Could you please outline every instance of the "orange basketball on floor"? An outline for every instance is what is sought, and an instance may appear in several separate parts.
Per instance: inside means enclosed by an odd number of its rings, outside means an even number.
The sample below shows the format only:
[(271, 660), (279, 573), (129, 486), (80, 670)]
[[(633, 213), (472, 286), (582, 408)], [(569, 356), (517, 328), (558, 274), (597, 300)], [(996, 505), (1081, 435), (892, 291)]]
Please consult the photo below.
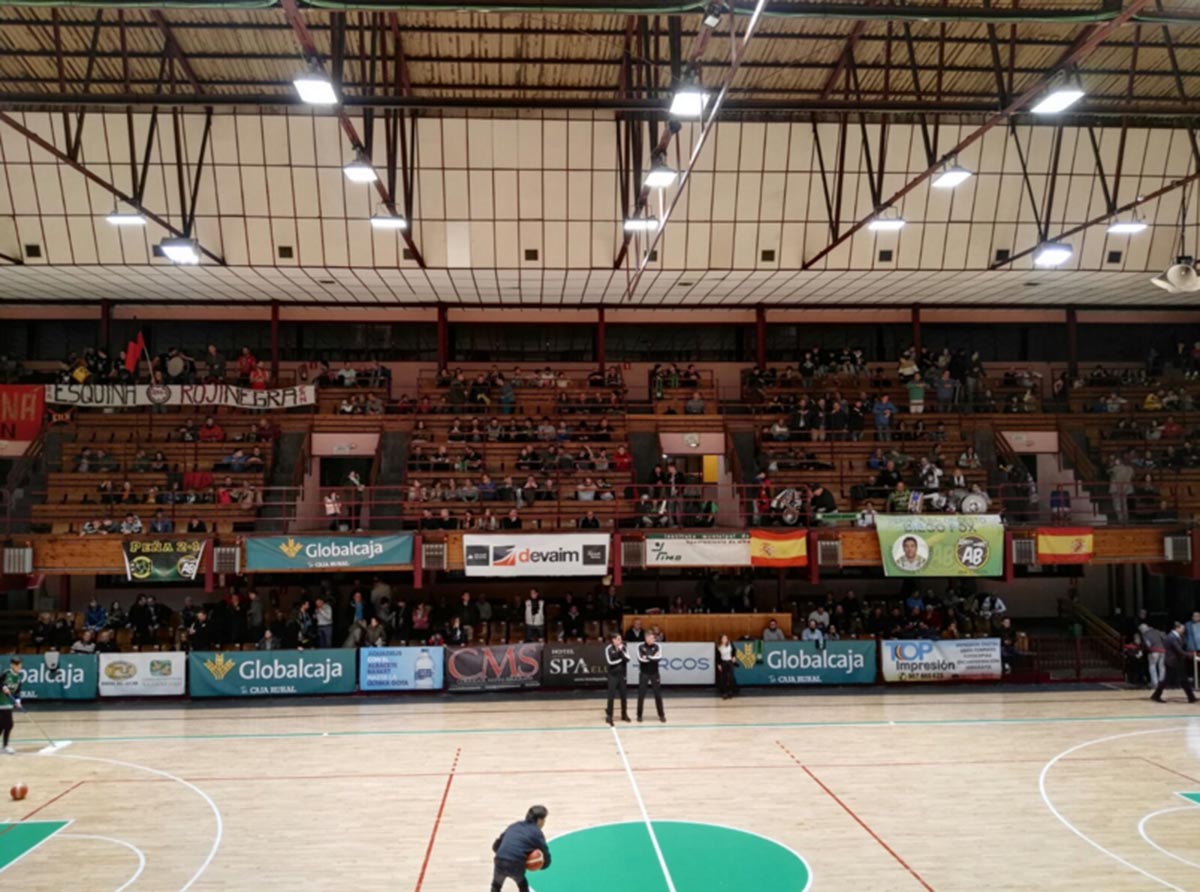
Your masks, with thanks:
[(537, 871), (543, 868), (545, 859), (541, 850), (534, 850), (527, 855), (526, 860), (526, 869), (529, 871)]
[[(24, 800), (28, 793), (28, 787), (23, 783), (18, 783), (10, 789), (10, 795), (13, 800), (17, 801)], [(538, 851), (539, 860), (542, 854)]]

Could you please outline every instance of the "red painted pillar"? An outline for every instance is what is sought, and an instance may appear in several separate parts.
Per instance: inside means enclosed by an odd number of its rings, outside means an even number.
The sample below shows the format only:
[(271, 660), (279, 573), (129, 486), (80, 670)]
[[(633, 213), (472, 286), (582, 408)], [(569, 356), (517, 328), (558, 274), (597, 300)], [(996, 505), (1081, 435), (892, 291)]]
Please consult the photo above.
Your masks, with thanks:
[(809, 582), (812, 584), (818, 584), (820, 580), (820, 570), (817, 557), (818, 553), (818, 537), (816, 531), (810, 529), (807, 534), (807, 553), (809, 576)]
[(604, 372), (606, 365), (606, 316), (604, 307), (599, 307), (598, 312), (595, 342), (596, 361), (600, 370)]
[(911, 310), (912, 341), (915, 351), (919, 354), (922, 346), (921, 333), (921, 312), (919, 306), (914, 305)]
[(621, 537), (620, 533), (614, 533), (611, 538), (611, 551), (612, 571), (613, 586), (620, 586), (622, 583), (622, 563), (621, 556), (622, 552)]
[(280, 378), (280, 370), (279, 365), (280, 361), (279, 340), (279, 301), (272, 300), (270, 310), (270, 344), (272, 381), (278, 385)]
[(1015, 576), (1014, 566), (1012, 556), (1012, 547), (1013, 537), (1011, 531), (1006, 530), (1004, 535), (1003, 576), (1004, 582), (1010, 582), (1014, 580)]
[(1077, 311), (1073, 308), (1067, 308), (1066, 313), (1066, 326), (1068, 369), (1069, 376), (1073, 378), (1078, 375), (1078, 351), (1077, 328)]
[(412, 562), (413, 584), (414, 589), (423, 589), (423, 537), (419, 534), (414, 535)]
[(438, 305), (437, 310), (437, 363), (440, 369), (447, 366), (449, 362), (448, 327), (447, 311), (445, 306)]
[(760, 367), (765, 367), (767, 362), (766, 343), (766, 323), (765, 308), (759, 305), (755, 312), (755, 331), (756, 365)]
[(106, 351), (110, 351), (111, 305), (109, 299), (101, 299), (99, 306), (100, 317), (99, 318), (99, 343)]
[(206, 542), (204, 562), (204, 573), (205, 593), (212, 593), (214, 590), (214, 570), (215, 556), (214, 551), (216, 544), (216, 539), (211, 539)]
[(58, 608), (59, 612), (66, 612), (70, 610), (71, 585), (71, 579), (70, 575), (65, 574), (59, 577)]

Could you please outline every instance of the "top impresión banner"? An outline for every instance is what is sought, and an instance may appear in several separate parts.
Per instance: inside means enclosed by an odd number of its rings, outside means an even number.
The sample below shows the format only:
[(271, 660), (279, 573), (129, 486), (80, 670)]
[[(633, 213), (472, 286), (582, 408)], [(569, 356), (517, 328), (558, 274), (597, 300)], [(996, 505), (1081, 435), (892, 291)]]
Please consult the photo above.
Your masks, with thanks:
[(316, 404), (316, 387), (309, 385), (259, 390), (223, 384), (171, 385), (148, 384), (126, 385), (101, 383), (93, 384), (45, 384), (45, 402), (54, 405), (66, 405), (81, 408), (130, 408), (150, 406), (171, 406), (220, 407), (258, 409), (284, 409)]

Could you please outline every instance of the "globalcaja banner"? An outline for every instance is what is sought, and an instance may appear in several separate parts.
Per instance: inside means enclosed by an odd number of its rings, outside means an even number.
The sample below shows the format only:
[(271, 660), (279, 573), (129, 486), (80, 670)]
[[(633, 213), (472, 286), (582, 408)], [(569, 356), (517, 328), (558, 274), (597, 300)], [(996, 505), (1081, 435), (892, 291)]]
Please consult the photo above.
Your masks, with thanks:
[[(21, 683), (21, 698), (27, 700), (92, 700), (97, 698), (97, 657), (93, 654), (51, 654), (49, 661), (46, 654), (22, 654)], [(9, 655), (0, 656), (0, 670), (7, 670), (13, 657)], [(57, 661), (56, 669), (47, 664), (53, 663), (56, 657)]]
[(605, 644), (545, 644), (542, 653), (542, 686), (547, 687), (570, 687), (606, 684)]
[(807, 685), (834, 684), (873, 684), (876, 678), (877, 663), (875, 640), (846, 640), (821, 642), (801, 641), (767, 642), (737, 642), (735, 646), (735, 679), (739, 685)]
[(0, 385), (0, 456), (16, 457), (23, 454), (31, 441), (36, 440), (40, 433), (44, 417), (44, 388), (40, 385)]
[(889, 577), (996, 577), (1003, 575), (1003, 554), (1004, 528), (999, 515), (905, 515), (877, 515), (876, 525), (885, 575)]
[(425, 691), (442, 690), (443, 680), (444, 647), (385, 647), (381, 648), (363, 648), (359, 650), (359, 688), (363, 691)]
[(732, 533), (728, 534), (700, 535), (674, 534), (646, 534), (645, 539), (645, 567), (716, 567), (749, 566), (751, 562), (751, 543), (749, 533)]
[(174, 582), (195, 580), (201, 564), (207, 539), (194, 539), (155, 538), (123, 540), (122, 544), (128, 581), (147, 582)]
[(188, 657), (189, 694), (194, 697), (230, 697), (329, 694), (347, 694), (355, 691), (356, 650), (351, 649), (324, 649), (301, 651), (209, 652), (191, 652)]
[(245, 540), (246, 569), (251, 571), (316, 570), (340, 568), (396, 566), (412, 565), (413, 535), (405, 533), (382, 536), (276, 536), (250, 537)]
[(183, 652), (154, 652), (140, 653), (139, 652), (99, 654), (99, 696), (104, 697), (128, 697), (183, 696), (186, 692), (186, 672), (187, 654)]
[(446, 648), (445, 678), (447, 691), (489, 690), (539, 687), (541, 682), (541, 660), (543, 645), (538, 642), (512, 645)]
[[(661, 682), (665, 685), (711, 685), (715, 683), (715, 646), (710, 643), (677, 643), (667, 642), (662, 644), (663, 657), (660, 663)], [(639, 676), (637, 642), (631, 642), (626, 646), (631, 660), (627, 668), (627, 680), (632, 684), (636, 684)]]
[(608, 572), (610, 537), (606, 534), (567, 534), (527, 535), (502, 533), (485, 535), (467, 534), (463, 536), (463, 553), (466, 576), (519, 577), (552, 576), (603, 576)]
[(259, 390), (222, 384), (168, 385), (149, 384), (127, 385), (103, 383), (89, 384), (69, 383), (44, 385), (44, 399), (46, 403), (84, 408), (130, 408), (150, 406), (191, 406), (207, 410), (214, 407), (279, 410), (316, 404), (316, 387), (309, 385)]
[(881, 645), (883, 679), (887, 682), (909, 682), (967, 680), (999, 680), (1002, 676), (1001, 644), (999, 638), (981, 639), (935, 640), (884, 640)]

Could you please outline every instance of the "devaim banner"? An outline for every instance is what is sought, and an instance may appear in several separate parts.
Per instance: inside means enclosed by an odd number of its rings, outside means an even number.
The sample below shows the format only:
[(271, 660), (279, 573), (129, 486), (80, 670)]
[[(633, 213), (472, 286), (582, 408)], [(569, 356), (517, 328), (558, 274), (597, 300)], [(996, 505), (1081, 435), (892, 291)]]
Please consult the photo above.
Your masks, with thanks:
[(561, 576), (602, 576), (608, 573), (610, 538), (607, 534), (512, 535), (502, 534), (480, 535), (467, 534), (463, 536), (464, 573), (468, 576), (516, 577)]
[(94, 384), (69, 383), (44, 385), (45, 403), (55, 405), (66, 405), (81, 408), (131, 408), (151, 406), (190, 406), (200, 408), (218, 407), (278, 410), (311, 405), (317, 402), (315, 385), (307, 385), (259, 390), (222, 384), (170, 385), (148, 384), (128, 385), (100, 383)]

